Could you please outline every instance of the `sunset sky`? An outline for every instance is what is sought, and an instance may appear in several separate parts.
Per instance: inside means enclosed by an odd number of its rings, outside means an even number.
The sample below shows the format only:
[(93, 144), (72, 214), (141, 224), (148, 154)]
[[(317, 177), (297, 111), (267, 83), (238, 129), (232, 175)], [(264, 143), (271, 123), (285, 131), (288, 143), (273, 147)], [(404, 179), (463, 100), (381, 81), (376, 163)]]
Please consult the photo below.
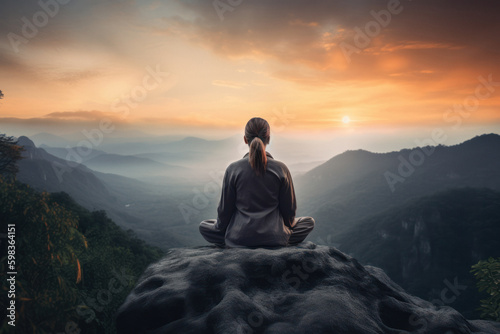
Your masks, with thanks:
[(56, 128), (62, 133), (97, 125), (104, 117), (125, 128), (161, 134), (232, 133), (241, 129), (250, 117), (261, 115), (284, 134), (306, 134), (327, 135), (341, 131), (387, 134), (396, 131), (424, 137), (434, 128), (440, 127), (456, 135), (500, 131), (500, 5), (499, 1), (427, 0), (379, 1), (365, 0), (297, 1), (245, 0), (174, 0), (170, 1), (146, 0), (52, 0), (32, 1), (4, 0), (0, 13), (0, 88), (5, 96), (0, 102), (0, 127), (22, 126), (39, 128), (41, 132)]

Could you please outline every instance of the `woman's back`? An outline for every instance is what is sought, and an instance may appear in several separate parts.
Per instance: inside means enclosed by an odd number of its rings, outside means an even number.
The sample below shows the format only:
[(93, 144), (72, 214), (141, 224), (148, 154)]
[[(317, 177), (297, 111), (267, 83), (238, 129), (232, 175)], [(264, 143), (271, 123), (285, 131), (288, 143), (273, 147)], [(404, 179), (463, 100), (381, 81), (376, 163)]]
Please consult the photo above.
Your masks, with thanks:
[(281, 246), (286, 245), (291, 232), (289, 228), (293, 222), (296, 206), (293, 184), (290, 173), (286, 165), (281, 162), (274, 160), (270, 154), (266, 152), (268, 160), (266, 170), (262, 175), (257, 175), (249, 163), (248, 154), (242, 159), (233, 163), (227, 168), (224, 180), (223, 193), (228, 195), (222, 197), (218, 212), (219, 225), (223, 227), (227, 224), (226, 241), (227, 245), (232, 247), (243, 246)]

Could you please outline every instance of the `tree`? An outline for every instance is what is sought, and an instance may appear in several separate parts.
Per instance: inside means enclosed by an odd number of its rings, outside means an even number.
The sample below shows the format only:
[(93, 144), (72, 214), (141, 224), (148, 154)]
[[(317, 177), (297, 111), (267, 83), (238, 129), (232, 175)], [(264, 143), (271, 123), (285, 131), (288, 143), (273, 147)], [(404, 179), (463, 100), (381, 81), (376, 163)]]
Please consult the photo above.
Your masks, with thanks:
[[(160, 259), (165, 254), (160, 249), (146, 245), (143, 241), (124, 231), (106, 216), (104, 211), (91, 212), (79, 205), (66, 193), (40, 193), (19, 182), (5, 182), (0, 176), (0, 226), (2, 231), (7, 231), (7, 227), (11, 224), (15, 227), (15, 240), (16, 249), (21, 250), (23, 255), (15, 258), (16, 280), (16, 323), (15, 333), (37, 333), (41, 334), (60, 333), (105, 333), (116, 334), (114, 315), (148, 265)], [(12, 269), (8, 267), (8, 243), (0, 240), (0, 273), (4, 274)], [(6, 310), (9, 305), (7, 294), (10, 284), (4, 277), (0, 282), (0, 308)], [(7, 317), (0, 324), (0, 333), (14, 333)], [(8, 242), (14, 236), (9, 233)]]
[(472, 272), (477, 280), (477, 287), (480, 292), (485, 292), (488, 296), (486, 299), (482, 300), (480, 309), (482, 312), (481, 317), (497, 321), (500, 321), (500, 258), (495, 259), (490, 257), (487, 261), (480, 261), (475, 265), (472, 266)]
[(12, 136), (8, 137), (4, 134), (0, 134), (0, 175), (5, 175), (3, 176), (14, 178), (18, 171), (17, 161), (22, 158), (21, 154), (23, 150), (24, 150), (22, 146), (17, 145), (17, 141)]
[(4, 96), (3, 92), (0, 90), (0, 98), (1, 100)]
[[(3, 231), (7, 231), (7, 226), (15, 226), (15, 235), (9, 234), (7, 241), (14, 240), (18, 254), (22, 252), (22, 256), (15, 256), (15, 264), (7, 263), (7, 249), (11, 250), (4, 242), (0, 248), (2, 256), (0, 263), (0, 272), (17, 271), (15, 296), (16, 302), (16, 333), (38, 333), (42, 334), (57, 333), (78, 319), (75, 306), (81, 298), (79, 290), (83, 275), (81, 258), (87, 247), (86, 239), (78, 230), (78, 218), (74, 213), (51, 201), (50, 193), (38, 193), (27, 186), (17, 182), (4, 182), (0, 177), (0, 221)], [(0, 301), (1, 307), (5, 309), (10, 301), (3, 297)], [(1, 282), (1, 291), (8, 291), (8, 284)], [(4, 320), (0, 333), (5, 333), (8, 326)], [(64, 333), (77, 333), (77, 331), (67, 331)]]

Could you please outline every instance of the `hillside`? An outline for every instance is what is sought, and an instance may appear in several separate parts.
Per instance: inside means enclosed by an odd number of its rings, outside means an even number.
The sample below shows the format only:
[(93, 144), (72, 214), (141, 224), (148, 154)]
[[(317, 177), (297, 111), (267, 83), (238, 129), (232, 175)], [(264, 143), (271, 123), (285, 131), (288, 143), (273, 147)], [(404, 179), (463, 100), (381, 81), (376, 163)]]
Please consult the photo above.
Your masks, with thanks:
[(23, 136), (18, 139), (18, 144), (24, 147), (23, 158), (18, 164), (20, 171), (17, 178), (22, 182), (29, 184), (34, 187), (51, 192), (65, 191), (75, 196), (84, 206), (89, 207), (94, 204), (96, 196), (109, 196), (109, 192), (104, 183), (93, 174), (91, 170), (82, 165), (74, 163), (69, 163), (65, 160), (53, 156), (42, 149), (37, 148), (29, 138)]
[[(413, 171), (407, 173), (402, 182), (397, 182), (392, 190), (386, 178), (388, 172), (398, 176), (402, 161), (409, 161), (409, 156), (423, 149), (419, 148), (387, 153), (373, 153), (361, 150), (355, 151), (348, 151), (333, 158), (295, 180), (299, 206), (299, 215), (313, 216), (316, 220), (317, 227), (310, 237), (314, 238), (328, 238), (335, 243), (337, 235), (355, 225), (364, 219), (392, 207), (396, 207), (411, 199), (458, 187), (485, 187), (500, 191), (500, 135), (490, 134), (476, 137), (459, 145), (430, 147), (424, 148), (430, 155), (423, 153), (425, 158), (419, 166), (413, 166)], [(401, 167), (402, 172), (406, 171), (405, 167)]]
[[(0, 221), (3, 231), (7, 231), (7, 225), (12, 224), (15, 228), (15, 242), (17, 253), (15, 259), (16, 283), (16, 333), (39, 333), (44, 334), (65, 332), (70, 328), (77, 329), (84, 333), (114, 333), (113, 315), (147, 265), (159, 259), (164, 253), (158, 248), (149, 246), (135, 236), (134, 232), (121, 229), (101, 211), (90, 212), (79, 205), (65, 193), (40, 193), (21, 183), (7, 183), (0, 178)], [(7, 325), (8, 318), (4, 318), (0, 329), (2, 333), (13, 333), (13, 327)], [(2, 293), (0, 300), (1, 307), (5, 310), (8, 306), (7, 293)], [(2, 275), (8, 272), (6, 259), (0, 263)], [(7, 243), (1, 242), (1, 254), (7, 254)], [(2, 291), (8, 291), (8, 281), (2, 278)]]
[(475, 310), (481, 297), (475, 288), (475, 280), (470, 272), (471, 266), (479, 261), (492, 257), (500, 257), (500, 193), (489, 189), (480, 189), (464, 188), (449, 191), (415, 200), (400, 207), (388, 210), (363, 221), (338, 237), (339, 248), (357, 258), (360, 262), (380, 267), (397, 283), (411, 293), (427, 300), (439, 299), (443, 288), (446, 288), (445, 280), (452, 282), (456, 280), (465, 287), (453, 301), (452, 306), (463, 313), (467, 317), (477, 317)]
[[(176, 237), (177, 232), (172, 230), (167, 233), (163, 213), (153, 214), (159, 210), (170, 212), (177, 211), (178, 202), (184, 199), (181, 194), (179, 198), (166, 194), (164, 186), (157, 186), (120, 176), (95, 172), (83, 165), (61, 159), (56, 157), (37, 147), (26, 137), (19, 137), (19, 144), (25, 147), (24, 158), (19, 163), (18, 180), (31, 186), (39, 191), (56, 192), (65, 191), (81, 205), (90, 210), (105, 210), (111, 218), (121, 226), (127, 229), (133, 228), (142, 238), (164, 248), (188, 245), (187, 241), (180, 242)], [(172, 221), (166, 223), (181, 225), (185, 224), (181, 216)], [(156, 208), (151, 210), (152, 203), (156, 203)]]

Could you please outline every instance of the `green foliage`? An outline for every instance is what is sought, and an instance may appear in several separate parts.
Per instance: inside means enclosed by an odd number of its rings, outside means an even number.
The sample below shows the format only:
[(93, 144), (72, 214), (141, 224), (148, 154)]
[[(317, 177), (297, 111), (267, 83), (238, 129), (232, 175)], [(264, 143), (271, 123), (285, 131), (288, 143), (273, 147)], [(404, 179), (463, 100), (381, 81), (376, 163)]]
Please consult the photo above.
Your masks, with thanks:
[[(24, 149), (21, 146), (17, 145), (17, 141), (11, 136), (9, 137), (4, 134), (0, 134), (0, 175), (10, 178), (14, 178), (18, 171), (17, 162), (22, 158), (21, 154)], [(1, 97), (1, 90), (0, 95)]]
[[(148, 246), (129, 232), (125, 232), (110, 220), (103, 211), (90, 212), (77, 204), (65, 193), (50, 194), (37, 192), (25, 185), (15, 182), (7, 182), (0, 177), (0, 220), (2, 227), (2, 233), (6, 233), (8, 224), (15, 224), (16, 256), (16, 333), (53, 333), (68, 332), (68, 328), (78, 326), (81, 332), (98, 333), (114, 333), (113, 315), (124, 300), (147, 265), (163, 256), (162, 250)], [(1, 308), (7, 307), (7, 277), (1, 277), (2, 285)], [(0, 261), (0, 275), (5, 276), (7, 263), (5, 255)], [(6, 318), (0, 328), (0, 333), (9, 329)], [(6, 245), (2, 243), (2, 254), (7, 254)]]
[(491, 256), (487, 261), (480, 261), (476, 264), (472, 266), (472, 272), (477, 280), (477, 287), (480, 292), (484, 292), (489, 296), (485, 299), (481, 300), (481, 304), (480, 309), (482, 318), (498, 321), (500, 321), (500, 258), (493, 259)]

